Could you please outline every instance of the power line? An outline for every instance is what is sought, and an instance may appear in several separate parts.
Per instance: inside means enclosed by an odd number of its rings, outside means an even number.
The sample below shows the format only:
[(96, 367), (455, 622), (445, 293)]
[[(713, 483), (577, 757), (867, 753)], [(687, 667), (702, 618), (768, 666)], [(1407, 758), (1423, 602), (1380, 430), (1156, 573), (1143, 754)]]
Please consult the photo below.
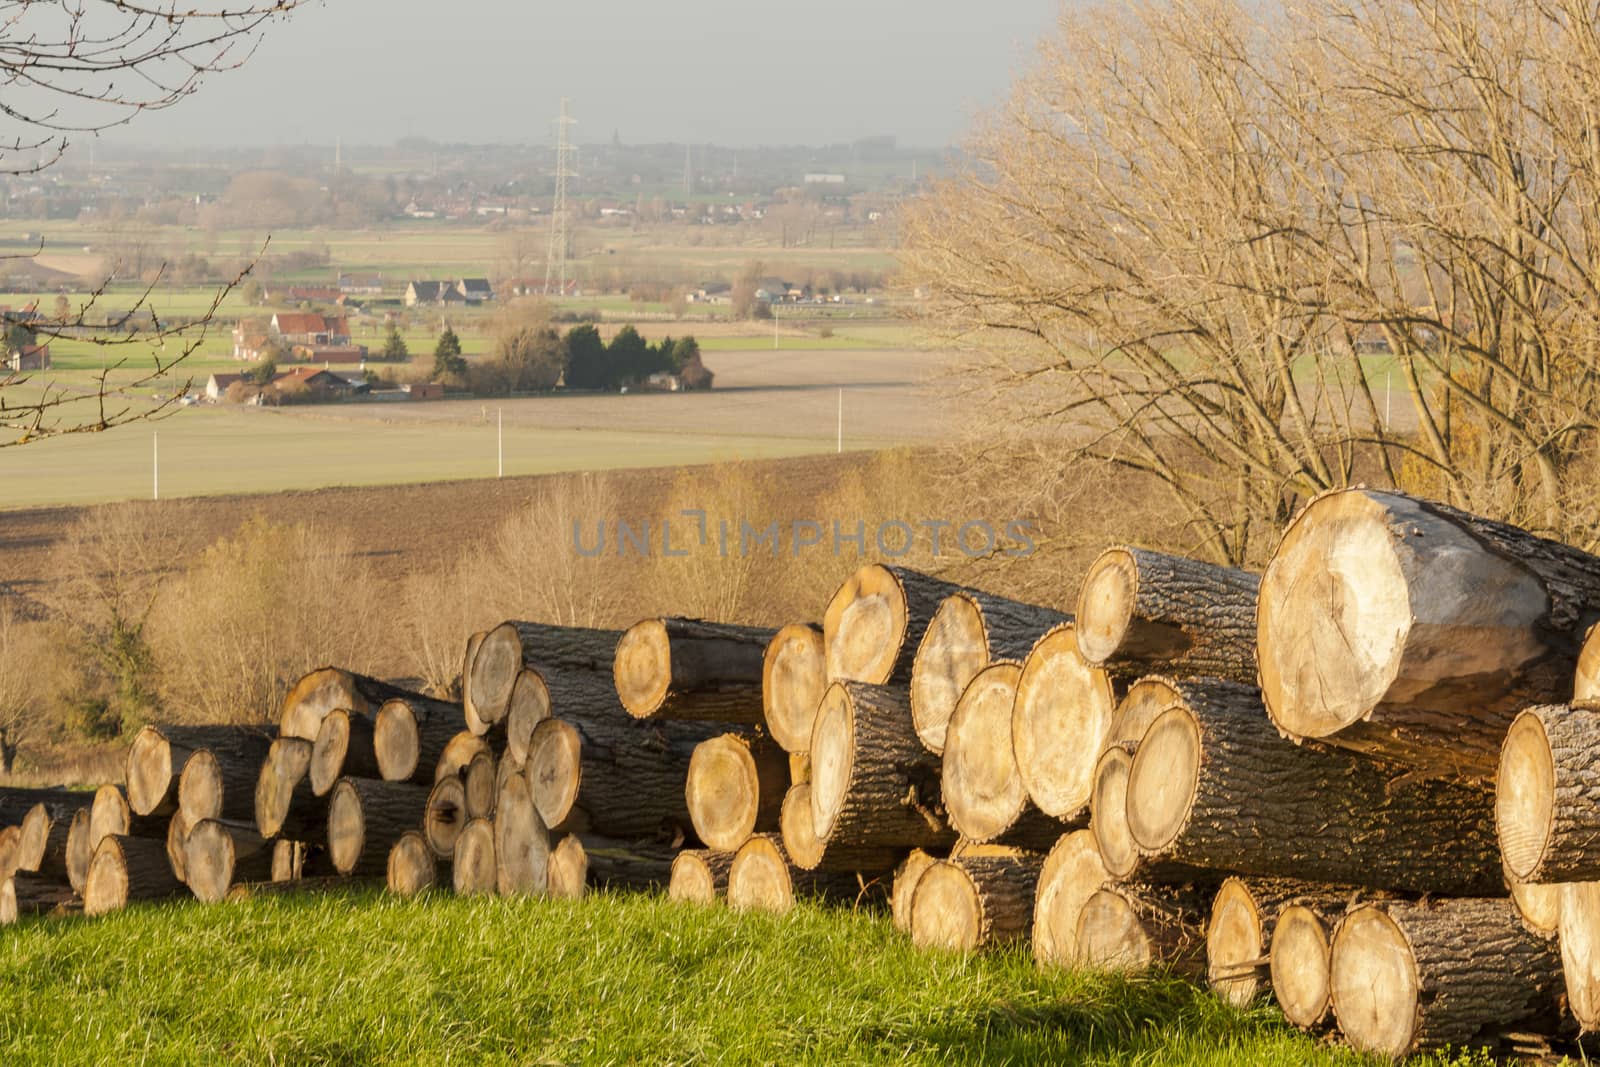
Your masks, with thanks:
[(571, 142), (569, 130), (576, 122), (568, 113), (569, 100), (562, 97), (560, 114), (557, 120), (556, 181), (544, 290), (546, 295), (550, 295), (552, 276), (557, 277), (559, 286), (557, 292), (564, 295), (567, 287), (567, 268), (569, 237), (567, 196), (569, 179), (577, 176), (573, 163), (575, 147)]

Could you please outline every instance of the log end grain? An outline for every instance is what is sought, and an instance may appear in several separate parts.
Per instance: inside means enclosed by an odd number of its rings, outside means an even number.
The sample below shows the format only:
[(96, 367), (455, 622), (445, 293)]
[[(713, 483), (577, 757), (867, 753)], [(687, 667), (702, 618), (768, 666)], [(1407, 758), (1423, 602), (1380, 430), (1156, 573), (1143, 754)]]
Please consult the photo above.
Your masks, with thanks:
[(1156, 854), (1177, 838), (1189, 820), (1198, 781), (1201, 758), (1201, 739), (1199, 726), (1189, 709), (1179, 707), (1168, 710), (1152, 723), (1140, 742), (1128, 772), (1125, 801), (1127, 825), (1132, 838), (1139, 849)]
[(1107, 747), (1097, 762), (1093, 782), (1091, 828), (1100, 857), (1112, 879), (1127, 878), (1138, 866), (1139, 854), (1128, 823), (1128, 787), (1133, 760), (1125, 746)]
[(671, 900), (702, 905), (718, 904), (726, 894), (728, 872), (733, 858), (725, 853), (715, 853), (708, 850), (691, 849), (679, 852), (672, 862), (667, 895)]
[(507, 775), (498, 787), (493, 827), (495, 866), (495, 889), (502, 896), (539, 896), (547, 893), (551, 850), (548, 830), (538, 812), (530, 783), (524, 773)]
[(486, 724), (498, 723), (506, 713), (517, 677), (523, 666), (524, 649), (520, 631), (512, 622), (506, 622), (487, 632), (473, 655), (465, 682), (471, 693), (471, 707), (480, 721)]
[(1116, 547), (1104, 552), (1092, 563), (1081, 585), (1075, 616), (1078, 646), (1087, 663), (1102, 665), (1120, 648), (1132, 622), (1139, 586), (1139, 567), (1133, 555), (1124, 548)]
[(795, 903), (795, 891), (791, 866), (774, 835), (758, 835), (749, 839), (735, 854), (728, 873), (726, 896), (728, 905), (737, 910), (759, 910), (781, 915), (791, 911)]
[(1353, 909), (1339, 924), (1333, 939), (1329, 977), (1330, 998), (1341, 1032), (1358, 1050), (1398, 1058), (1412, 1049), (1417, 1022), (1417, 1009), (1422, 987), (1411, 945), (1401, 927), (1379, 906), (1365, 905)]
[(1495, 821), (1502, 857), (1513, 878), (1524, 879), (1535, 874), (1543, 863), (1554, 826), (1556, 770), (1546, 729), (1537, 708), (1520, 713), (1512, 724), (1502, 745), (1495, 795)]
[(537, 724), (552, 716), (552, 705), (549, 689), (543, 676), (534, 669), (523, 669), (518, 675), (513, 687), (510, 705), (505, 718), (505, 733), (506, 755), (518, 761), (526, 760), (531, 735)]
[(176, 771), (173, 765), (171, 748), (166, 737), (156, 725), (146, 725), (136, 734), (127, 754), (125, 769), (128, 801), (133, 813), (141, 815), (153, 814), (169, 801)]
[(574, 726), (557, 718), (552, 718), (538, 723), (530, 738), (524, 772), (532, 789), (532, 793), (539, 815), (547, 827), (559, 827), (565, 823), (577, 802), (582, 782), (582, 737)]
[(383, 779), (393, 781), (411, 780), (417, 772), (421, 754), (420, 730), (416, 712), (408, 701), (401, 699), (390, 699), (378, 709), (374, 724), (374, 746), (376, 759)]
[(726, 734), (702, 742), (695, 746), (690, 760), (685, 788), (685, 797), (692, 824), (698, 837), (707, 847), (722, 851), (736, 851), (756, 830), (763, 797), (762, 775), (748, 737), (740, 734)]
[(1309, 1030), (1320, 1026), (1330, 1010), (1330, 986), (1331, 942), (1330, 931), (1322, 916), (1312, 907), (1296, 904), (1284, 908), (1278, 916), (1269, 947), (1269, 965), (1273, 994), (1288, 1021), (1301, 1029)]
[(458, 777), (449, 777), (436, 782), (428, 796), (423, 821), (423, 832), (436, 857), (449, 860), (454, 854), (458, 839), (468, 820), (464, 787)]
[(1079, 652), (1074, 623), (1058, 625), (1041, 637), (1025, 659), (1012, 711), (1012, 740), (1018, 772), (1032, 802), (1048, 815), (1063, 819), (1075, 817), (1089, 805), (1095, 759), (1103, 744), (1116, 707), (1111, 681), (1104, 671), (1090, 665)]
[(581, 899), (586, 892), (588, 872), (588, 857), (583, 845), (577, 835), (569, 834), (564, 837), (550, 853), (548, 875), (548, 896), (557, 899)]
[(822, 630), (813, 624), (799, 623), (782, 627), (768, 645), (764, 656), (762, 689), (764, 714), (769, 731), (781, 747), (790, 752), (805, 751), (809, 746), (813, 720), (826, 685), (826, 666)]
[(1225, 880), (1214, 899), (1206, 930), (1207, 977), (1211, 990), (1236, 1007), (1247, 1007), (1264, 988), (1269, 972), (1266, 921), (1246, 883), (1236, 877)]
[(965, 839), (980, 843), (998, 838), (1020, 818), (1029, 802), (1018, 770), (1012, 744), (1012, 708), (1022, 667), (1011, 663), (997, 663), (982, 670), (965, 689), (949, 722), (942, 765), (942, 795), (952, 825)]
[(313, 794), (317, 796), (327, 795), (343, 775), (351, 738), (351, 710), (341, 708), (330, 711), (323, 719), (313, 743), (313, 750), (308, 773)]
[(912, 895), (910, 931), (914, 943), (921, 948), (965, 952), (972, 952), (979, 948), (983, 922), (982, 905), (977, 885), (967, 871), (958, 864), (947, 860), (933, 863), (918, 878)]
[(623, 707), (635, 718), (648, 719), (660, 709), (667, 696), (672, 680), (671, 646), (666, 626), (661, 619), (652, 618), (640, 621), (625, 631), (617, 644), (613, 665), (614, 684)]
[(497, 876), (494, 829), (491, 820), (475, 819), (466, 823), (455, 842), (452, 866), (452, 881), (455, 894), (463, 896), (492, 895), (496, 892)]
[(914, 659), (909, 692), (912, 717), (919, 737), (929, 751), (938, 754), (944, 751), (947, 725), (969, 683), (989, 664), (990, 654), (982, 610), (970, 595), (955, 594), (942, 601), (920, 642)]
[(823, 622), (826, 674), (827, 681), (848, 680), (882, 685), (889, 681), (905, 640), (909, 614), (905, 590), (894, 571), (879, 564), (868, 564), (857, 570), (836, 591), (826, 610)]
[(186, 835), (183, 851), (184, 859), (185, 881), (198, 900), (209, 905), (225, 900), (232, 882), (236, 861), (235, 845), (232, 836), (221, 823), (207, 818), (194, 825)]
[(406, 831), (390, 849), (386, 871), (386, 885), (389, 892), (404, 898), (414, 897), (435, 886), (438, 875), (438, 861), (433, 849), (420, 831)]
[(1063, 835), (1045, 858), (1037, 888), (1031, 938), (1031, 946), (1036, 963), (1042, 967), (1071, 968), (1081, 959), (1076, 941), (1079, 919), (1084, 906), (1110, 879), (1092, 830), (1077, 830)]

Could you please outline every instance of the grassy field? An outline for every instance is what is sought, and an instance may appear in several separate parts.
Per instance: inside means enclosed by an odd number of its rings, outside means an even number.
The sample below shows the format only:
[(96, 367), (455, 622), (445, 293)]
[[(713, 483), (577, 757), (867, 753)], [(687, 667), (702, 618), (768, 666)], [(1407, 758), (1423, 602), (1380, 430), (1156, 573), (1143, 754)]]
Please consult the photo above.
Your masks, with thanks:
[(975, 958), (920, 954), (880, 916), (807, 905), (785, 919), (672, 904), (655, 897), (595, 896), (580, 902), (432, 897), (409, 902), (353, 891), (323, 896), (285, 897), (205, 908), (192, 903), (140, 907), (96, 921), (27, 920), (0, 938), (0, 1059), (9, 1064), (258, 1063), (966, 1063), (1352, 1065), (1369, 1062), (1290, 1031), (1268, 1007), (1238, 1013), (1180, 980), (1039, 972), (1022, 951)]

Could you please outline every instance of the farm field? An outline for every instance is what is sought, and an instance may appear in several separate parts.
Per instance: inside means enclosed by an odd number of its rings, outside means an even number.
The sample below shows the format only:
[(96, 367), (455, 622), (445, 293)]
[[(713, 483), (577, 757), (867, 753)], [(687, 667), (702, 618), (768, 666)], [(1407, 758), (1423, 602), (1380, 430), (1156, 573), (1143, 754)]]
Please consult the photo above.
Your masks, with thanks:
[(0, 1054), (9, 1064), (190, 1063), (977, 1063), (1355, 1065), (1370, 1062), (1291, 1031), (1266, 1007), (1241, 1014), (1179, 979), (1040, 972), (1023, 951), (968, 958), (923, 954), (879, 916), (805, 904), (786, 918), (676, 905), (658, 897), (600, 895), (573, 902), (428, 896), (410, 902), (358, 890), (203, 907), (191, 902), (138, 907), (97, 920), (26, 920), (0, 942)]
[(351, 404), (272, 409), (207, 406), (180, 410), (162, 421), (0, 450), (0, 509), (150, 497), (154, 487), (152, 465), (158, 435), (161, 497), (268, 492), (339, 485), (377, 485), (496, 476), (497, 423), (504, 418), (505, 475), (674, 465), (835, 452), (840, 397), (843, 393), (846, 450), (860, 450), (925, 440), (939, 432), (939, 407), (923, 384), (938, 363), (934, 355), (910, 351), (771, 352), (723, 350), (714, 355), (718, 389), (698, 394), (591, 395), (387, 404)]

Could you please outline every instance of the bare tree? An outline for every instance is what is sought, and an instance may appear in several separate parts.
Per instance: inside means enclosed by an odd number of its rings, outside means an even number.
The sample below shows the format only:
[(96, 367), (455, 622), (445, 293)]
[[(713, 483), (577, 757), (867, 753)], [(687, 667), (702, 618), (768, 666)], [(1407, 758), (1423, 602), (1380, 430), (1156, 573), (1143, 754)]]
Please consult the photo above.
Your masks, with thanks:
[[(1306, 0), (1285, 14), (1239, 0), (1150, 0), (1069, 15), (1007, 104), (974, 135), (966, 169), (939, 184), (907, 213), (908, 273), (927, 291), (930, 317), (971, 352), (958, 376), (969, 396), (990, 402), (1031, 441), (1056, 440), (1072, 453), (1142, 472), (1166, 487), (1190, 524), (1196, 546), (1229, 563), (1260, 559), (1283, 520), (1311, 494), (1358, 479), (1408, 486), (1568, 536), (1593, 537), (1596, 509), (1574, 507), (1566, 474), (1594, 451), (1597, 183), (1592, 141), (1600, 63), (1594, 15), (1580, 0)], [(1391, 367), (1404, 393), (1395, 417), (1377, 391)]]
[[(76, 135), (91, 135), (129, 123), (140, 113), (168, 108), (197, 90), (207, 75), (237, 68), (251, 56), (267, 24), (297, 8), (303, 0), (241, 0), (236, 5), (214, 0), (151, 0), (76, 0), (49, 4), (40, 0), (6, 0), (0, 6), (0, 173), (33, 173), (57, 163)], [(123, 318), (149, 313), (150, 327), (134, 335), (94, 313), (110, 281), (103, 282), (71, 317), (39, 331), (47, 336), (70, 336), (113, 347), (137, 344), (154, 352), (153, 366), (122, 376), (125, 358), (112, 359), (92, 387), (76, 389), (35, 382), (19, 367), (0, 367), (0, 448), (61, 434), (93, 432), (166, 413), (189, 386), (184, 382), (161, 403), (135, 397), (136, 391), (170, 377), (174, 368), (196, 349), (223, 298), (250, 270), (248, 264), (233, 281), (221, 287), (209, 309), (195, 320), (179, 324), (161, 322), (149, 304), (150, 288), (145, 288)], [(164, 277), (165, 267), (155, 269), (151, 288)]]

